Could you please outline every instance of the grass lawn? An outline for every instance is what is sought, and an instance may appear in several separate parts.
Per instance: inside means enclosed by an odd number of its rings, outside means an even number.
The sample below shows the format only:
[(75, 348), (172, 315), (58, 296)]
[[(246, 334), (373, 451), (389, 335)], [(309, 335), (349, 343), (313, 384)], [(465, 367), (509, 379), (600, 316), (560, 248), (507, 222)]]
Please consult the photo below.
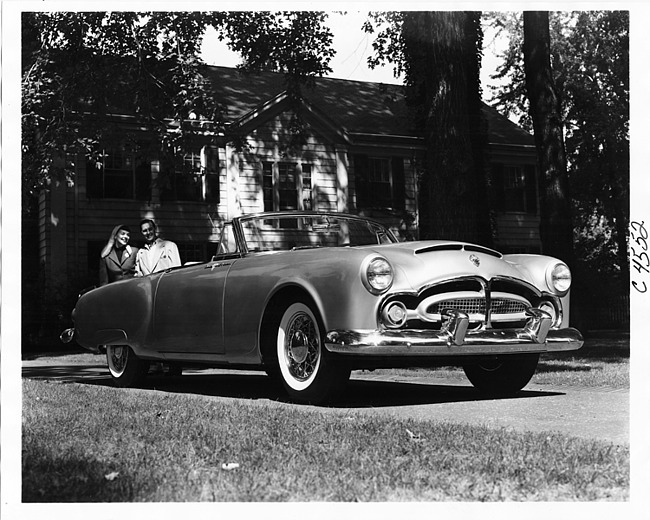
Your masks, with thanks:
[(343, 410), (335, 413), (265, 404), (234, 404), (195, 395), (183, 395), (87, 385), (25, 380), (23, 386), (22, 502), (279, 501), (584, 501), (629, 499), (629, 448), (554, 434), (521, 433), (432, 421), (428, 422), (349, 415)]
[[(344, 409), (321, 411), (307, 408), (281, 406), (274, 402), (258, 403), (223, 401), (199, 394), (179, 394), (24, 379), (23, 384), (22, 502), (53, 502), (320, 501), (340, 502), (401, 501), (629, 501), (630, 448), (555, 434), (524, 433), (436, 421), (418, 421), (347, 414)], [(591, 339), (577, 352), (542, 357), (531, 384), (629, 388), (629, 343), (606, 339)], [(56, 365), (96, 365), (104, 363), (102, 355), (80, 354), (43, 358), (44, 362)], [(433, 370), (391, 370), (386, 373), (466, 379), (460, 368), (444, 368)]]

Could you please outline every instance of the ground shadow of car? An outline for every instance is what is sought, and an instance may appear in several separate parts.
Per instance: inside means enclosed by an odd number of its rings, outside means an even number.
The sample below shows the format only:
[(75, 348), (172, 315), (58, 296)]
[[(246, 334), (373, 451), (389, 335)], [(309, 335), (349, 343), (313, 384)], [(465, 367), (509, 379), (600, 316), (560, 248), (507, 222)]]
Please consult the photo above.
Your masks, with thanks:
[[(345, 408), (369, 408), (464, 402), (497, 399), (542, 397), (562, 394), (556, 392), (523, 390), (514, 395), (502, 396), (487, 394), (465, 384), (430, 383), (384, 380), (368, 380), (352, 378), (348, 383), (342, 398), (327, 406)], [(280, 386), (263, 373), (212, 373), (198, 370), (185, 372), (182, 376), (150, 375), (138, 388), (172, 393), (252, 400), (264, 399), (283, 402), (291, 402)], [(106, 365), (62, 365), (52, 366), (23, 367), (23, 378), (48, 380), (64, 383), (77, 383), (106, 386), (113, 386)]]

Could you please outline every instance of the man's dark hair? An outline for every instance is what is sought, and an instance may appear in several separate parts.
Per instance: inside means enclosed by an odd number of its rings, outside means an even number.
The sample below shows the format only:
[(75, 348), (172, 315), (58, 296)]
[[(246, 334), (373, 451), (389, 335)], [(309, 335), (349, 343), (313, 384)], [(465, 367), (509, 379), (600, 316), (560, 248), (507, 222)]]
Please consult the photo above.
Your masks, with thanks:
[(140, 229), (144, 223), (150, 223), (153, 227), (155, 232), (156, 230), (157, 232), (157, 226), (155, 222), (151, 219), (144, 219), (140, 221)]

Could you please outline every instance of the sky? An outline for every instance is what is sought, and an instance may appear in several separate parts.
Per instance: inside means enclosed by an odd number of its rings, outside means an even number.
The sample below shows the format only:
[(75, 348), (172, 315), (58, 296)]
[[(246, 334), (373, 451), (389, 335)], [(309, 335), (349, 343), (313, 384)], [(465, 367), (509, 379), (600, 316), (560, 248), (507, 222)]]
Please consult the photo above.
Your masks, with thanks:
[[(332, 11), (327, 21), (334, 35), (333, 44), (336, 54), (329, 65), (334, 70), (329, 76), (334, 78), (361, 81), (401, 84), (401, 80), (394, 77), (392, 66), (378, 67), (373, 70), (368, 67), (367, 62), (368, 56), (372, 55), (372, 44), (373, 36), (364, 32), (361, 28), (366, 16), (366, 11), (349, 11), (344, 14)], [(203, 59), (210, 65), (233, 67), (240, 63), (239, 55), (229, 50), (225, 43), (219, 41), (214, 30), (210, 30), (204, 38), (203, 51)], [(489, 85), (495, 82), (489, 79), (489, 75), (494, 73), (499, 63), (496, 52), (504, 42), (494, 40), (492, 35), (486, 31), (484, 42), (484, 54), (481, 75), (484, 98), (490, 97)]]

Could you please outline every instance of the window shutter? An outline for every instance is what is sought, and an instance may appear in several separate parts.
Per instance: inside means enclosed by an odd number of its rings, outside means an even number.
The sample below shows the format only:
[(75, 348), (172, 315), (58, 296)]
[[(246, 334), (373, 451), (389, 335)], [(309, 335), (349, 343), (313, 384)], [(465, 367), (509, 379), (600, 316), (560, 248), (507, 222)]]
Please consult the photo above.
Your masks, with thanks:
[(361, 154), (354, 154), (354, 161), (355, 188), (356, 192), (356, 204), (358, 208), (366, 207), (369, 205), (371, 197), (369, 192), (368, 171), (368, 156)]
[(218, 153), (210, 147), (206, 147), (206, 191), (205, 200), (209, 203), (220, 203), (220, 171), (218, 157)]
[(103, 197), (103, 173), (102, 169), (94, 158), (90, 157), (86, 157), (86, 196), (91, 199)]
[(537, 214), (537, 188), (536, 169), (535, 165), (530, 164), (524, 166), (525, 182), (526, 213)]
[(406, 194), (405, 185), (404, 162), (403, 157), (395, 156), (392, 159), (392, 184), (393, 192), (392, 196), (393, 200), (393, 208), (399, 210), (404, 210), (406, 205), (405, 202)]
[(135, 172), (136, 192), (136, 200), (151, 200), (151, 185), (152, 179), (150, 162), (142, 159), (136, 168)]
[(501, 163), (491, 163), (494, 200), (494, 211), (505, 211), (505, 198), (504, 175), (504, 165)]

